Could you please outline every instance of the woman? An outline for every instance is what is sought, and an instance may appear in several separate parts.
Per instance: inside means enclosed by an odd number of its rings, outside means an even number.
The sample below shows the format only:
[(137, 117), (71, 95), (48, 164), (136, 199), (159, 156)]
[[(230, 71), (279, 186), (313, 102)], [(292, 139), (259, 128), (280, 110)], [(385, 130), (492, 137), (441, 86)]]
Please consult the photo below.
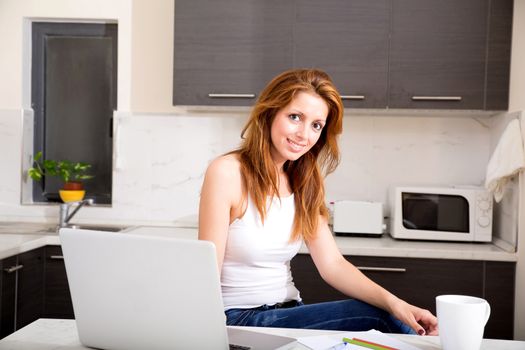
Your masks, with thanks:
[[(328, 75), (320, 70), (304, 70), (286, 71), (273, 79), (262, 92), (241, 135), (243, 139), (240, 148), (214, 160), (207, 170), (202, 188), (199, 215), (199, 239), (213, 241), (217, 250), (217, 261), (221, 275), (221, 285), (228, 325), (329, 329), (355, 331), (373, 329), (393, 333), (437, 334), (437, 320), (430, 312), (411, 305), (398, 298), (370, 280), (340, 254), (327, 224), (328, 212), (325, 205), (323, 176), (335, 170), (340, 160), (336, 137), (342, 132), (343, 106), (339, 95)], [(304, 240), (318, 271), (326, 282), (352, 299), (308, 305), (303, 304), (298, 291), (293, 284), (289, 262), (297, 253)]]

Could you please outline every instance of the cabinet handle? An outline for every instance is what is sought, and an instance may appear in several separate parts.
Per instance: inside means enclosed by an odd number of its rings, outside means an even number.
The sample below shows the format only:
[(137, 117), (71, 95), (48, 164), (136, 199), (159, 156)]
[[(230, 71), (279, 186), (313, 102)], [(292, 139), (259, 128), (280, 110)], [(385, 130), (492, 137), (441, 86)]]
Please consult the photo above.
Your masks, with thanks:
[(365, 96), (363, 95), (342, 95), (340, 96), (342, 100), (364, 100), (365, 98)]
[(247, 99), (251, 98), (255, 98), (256, 95), (254, 94), (240, 94), (222, 93), (209, 93), (208, 96), (210, 98), (247, 98)]
[(21, 269), (25, 266), (22, 265), (15, 265), (17, 266), (12, 266), (8, 268), (6, 268), (3, 270), (7, 273), (12, 273)]
[(412, 96), (412, 100), (415, 101), (461, 101), (463, 97), (459, 96)]
[(64, 259), (63, 255), (52, 255), (48, 257), (51, 259), (54, 260), (64, 260)]
[(395, 268), (381, 267), (377, 267), (359, 266), (355, 266), (361, 271), (368, 271), (387, 272), (398, 272), (402, 273), (406, 272), (406, 268)]

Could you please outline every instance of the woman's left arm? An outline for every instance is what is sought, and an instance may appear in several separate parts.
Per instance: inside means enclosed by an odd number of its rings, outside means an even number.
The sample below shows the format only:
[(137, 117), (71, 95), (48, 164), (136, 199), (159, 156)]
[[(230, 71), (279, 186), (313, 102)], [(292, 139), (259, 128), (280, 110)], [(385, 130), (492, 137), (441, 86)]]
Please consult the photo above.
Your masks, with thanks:
[(385, 310), (412, 328), (419, 334), (438, 335), (437, 318), (428, 311), (409, 304), (386, 290), (371, 280), (352, 264), (343, 257), (338, 248), (333, 236), (328, 227), (326, 219), (320, 215), (317, 233), (315, 238), (306, 243), (308, 247), (310, 254), (319, 272), (324, 280), (333, 287), (352, 298), (360, 300)]

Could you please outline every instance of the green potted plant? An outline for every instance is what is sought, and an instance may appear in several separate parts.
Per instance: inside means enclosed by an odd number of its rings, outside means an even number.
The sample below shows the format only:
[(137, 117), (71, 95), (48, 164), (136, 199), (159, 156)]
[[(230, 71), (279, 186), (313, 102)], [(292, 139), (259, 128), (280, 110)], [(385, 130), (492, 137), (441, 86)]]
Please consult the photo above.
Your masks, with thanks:
[(43, 154), (40, 150), (35, 156), (33, 162), (33, 166), (28, 171), (28, 176), (37, 181), (41, 181), (46, 176), (55, 176), (61, 178), (64, 184), (62, 188), (59, 192), (61, 199), (65, 202), (82, 200), (85, 194), (82, 180), (93, 178), (93, 176), (85, 173), (91, 168), (90, 164), (83, 162), (73, 162), (66, 160), (57, 161), (57, 160), (42, 159)]

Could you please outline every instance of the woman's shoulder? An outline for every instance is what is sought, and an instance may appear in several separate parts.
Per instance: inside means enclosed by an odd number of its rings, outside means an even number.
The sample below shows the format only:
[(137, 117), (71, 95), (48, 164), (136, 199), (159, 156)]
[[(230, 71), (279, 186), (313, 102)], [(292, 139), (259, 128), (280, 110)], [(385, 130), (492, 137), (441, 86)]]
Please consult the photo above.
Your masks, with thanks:
[(242, 197), (242, 180), (239, 160), (235, 154), (227, 154), (214, 159), (209, 165), (206, 171), (203, 189), (203, 193), (207, 194), (214, 193), (220, 197), (229, 201), (232, 206), (239, 202)]
[(241, 170), (241, 166), (238, 154), (232, 153), (228, 153), (230, 154), (223, 155), (216, 158), (210, 163), (206, 172), (207, 176), (219, 177), (224, 180), (231, 180), (240, 179)]

